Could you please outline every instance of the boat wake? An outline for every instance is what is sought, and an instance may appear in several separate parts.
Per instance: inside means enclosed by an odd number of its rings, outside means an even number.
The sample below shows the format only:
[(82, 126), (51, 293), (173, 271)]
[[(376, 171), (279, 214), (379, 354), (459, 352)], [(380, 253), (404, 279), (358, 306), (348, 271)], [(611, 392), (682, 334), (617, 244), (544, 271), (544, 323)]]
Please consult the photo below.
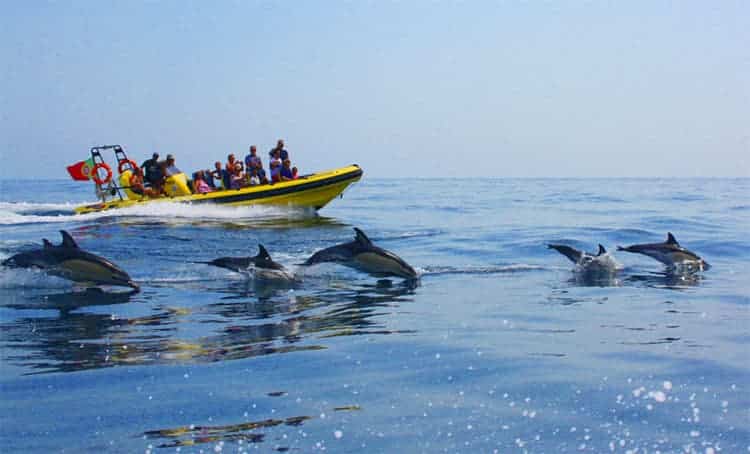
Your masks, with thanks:
[(0, 225), (17, 225), (37, 223), (66, 222), (74, 215), (74, 204), (70, 204), (64, 203), (60, 204), (40, 203), (14, 202), (0, 202)]
[(141, 222), (175, 223), (200, 221), (221, 222), (266, 221), (277, 219), (288, 220), (304, 219), (315, 215), (315, 210), (273, 206), (230, 206), (201, 204), (197, 205), (182, 203), (163, 202), (106, 211), (99, 213), (76, 214), (74, 210), (76, 205), (71, 203), (52, 204), (48, 203), (0, 202), (0, 224), (5, 226), (51, 223), (81, 223), (113, 219), (119, 221), (137, 220)]
[(420, 273), (420, 277), (455, 274), (470, 274), (474, 275), (491, 274), (501, 274), (525, 272), (537, 271), (550, 269), (549, 267), (527, 264), (511, 264), (507, 265), (483, 266), (450, 267), (452, 266), (429, 266), (418, 270)]

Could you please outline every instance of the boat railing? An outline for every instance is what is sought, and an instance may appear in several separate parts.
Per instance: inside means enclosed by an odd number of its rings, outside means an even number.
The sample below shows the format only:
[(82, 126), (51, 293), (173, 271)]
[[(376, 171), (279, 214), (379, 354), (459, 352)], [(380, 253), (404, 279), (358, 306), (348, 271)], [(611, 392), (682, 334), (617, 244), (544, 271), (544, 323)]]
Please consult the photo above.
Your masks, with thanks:
[(96, 194), (104, 203), (108, 197), (119, 197), (120, 200), (125, 200), (126, 198), (121, 191), (130, 188), (125, 186), (119, 185), (116, 178), (114, 178), (113, 171), (102, 155), (102, 152), (112, 150), (114, 151), (116, 165), (118, 169), (122, 162), (130, 162), (124, 150), (120, 145), (102, 145), (93, 147), (90, 151), (97, 177), (101, 178), (100, 170), (106, 170), (102, 167), (95, 167), (99, 164), (105, 165), (109, 170), (110, 174), (106, 182), (100, 183), (94, 180)]

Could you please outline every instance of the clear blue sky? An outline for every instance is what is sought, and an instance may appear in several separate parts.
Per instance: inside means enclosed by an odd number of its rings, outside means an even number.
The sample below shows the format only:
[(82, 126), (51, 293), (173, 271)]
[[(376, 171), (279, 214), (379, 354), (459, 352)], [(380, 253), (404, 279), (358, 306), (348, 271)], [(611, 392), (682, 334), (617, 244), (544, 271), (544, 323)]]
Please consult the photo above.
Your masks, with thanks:
[(265, 151), (283, 137), (295, 163), (305, 172), (357, 163), (371, 176), (750, 176), (750, 1), (736, 1), (532, 2), (332, 1), (262, 2), (12, 1), (0, 2), (0, 177), (33, 176), (67, 178), (64, 166), (87, 157), (89, 146), (118, 142), (140, 161), (153, 151), (176, 154), (183, 171), (206, 166), (232, 152), (243, 155), (251, 143)]

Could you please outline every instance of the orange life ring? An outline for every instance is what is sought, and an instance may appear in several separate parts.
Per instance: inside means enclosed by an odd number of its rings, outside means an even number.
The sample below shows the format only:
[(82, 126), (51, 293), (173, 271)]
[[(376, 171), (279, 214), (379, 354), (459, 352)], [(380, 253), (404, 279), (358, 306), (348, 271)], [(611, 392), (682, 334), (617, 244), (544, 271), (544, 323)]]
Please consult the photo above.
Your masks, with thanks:
[[(93, 168), (91, 172), (92, 178), (95, 183), (99, 185), (107, 184), (111, 181), (112, 175), (112, 171), (110, 167), (105, 163), (97, 163)], [(100, 178), (98, 172), (99, 169), (104, 169), (107, 173), (106, 177), (103, 179)]]
[(134, 170), (138, 167), (137, 163), (129, 159), (123, 159), (119, 161), (118, 170), (119, 174), (123, 174), (124, 170), (123, 168), (125, 164), (129, 164), (131, 171), (136, 171)]

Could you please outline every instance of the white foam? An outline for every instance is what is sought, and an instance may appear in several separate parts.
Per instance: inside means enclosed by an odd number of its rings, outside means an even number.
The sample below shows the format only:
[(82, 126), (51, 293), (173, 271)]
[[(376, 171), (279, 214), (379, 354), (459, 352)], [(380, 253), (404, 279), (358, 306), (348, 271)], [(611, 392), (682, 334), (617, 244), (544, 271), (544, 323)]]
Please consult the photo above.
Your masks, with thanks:
[(314, 214), (314, 210), (287, 207), (256, 205), (248, 206), (230, 206), (211, 204), (194, 204), (159, 201), (151, 203), (93, 213), (79, 214), (74, 213), (75, 204), (69, 203), (52, 204), (48, 203), (0, 202), (0, 225), (10, 225), (36, 223), (86, 222), (107, 217), (150, 219), (155, 221), (196, 220), (219, 221), (237, 221), (258, 220), (280, 218), (295, 219), (307, 217)]
[(27, 288), (41, 289), (42, 288), (71, 288), (70, 281), (50, 275), (41, 270), (33, 269), (16, 269), (0, 268), (3, 272), (0, 272), (0, 288), (6, 289)]
[(593, 256), (585, 255), (575, 266), (574, 271), (580, 273), (594, 272), (597, 273), (615, 273), (623, 269), (623, 265), (618, 262), (614, 257), (607, 252), (601, 255)]
[(67, 218), (74, 213), (72, 204), (67, 204), (27, 203), (25, 202), (0, 202), (0, 225), (9, 225), (42, 222), (54, 222), (62, 218)]
[(72, 213), (74, 208), (78, 205), (71, 203), (42, 203), (20, 202), (0, 202), (0, 211), (12, 211), (19, 214), (30, 213), (38, 213), (41, 211), (69, 211)]

